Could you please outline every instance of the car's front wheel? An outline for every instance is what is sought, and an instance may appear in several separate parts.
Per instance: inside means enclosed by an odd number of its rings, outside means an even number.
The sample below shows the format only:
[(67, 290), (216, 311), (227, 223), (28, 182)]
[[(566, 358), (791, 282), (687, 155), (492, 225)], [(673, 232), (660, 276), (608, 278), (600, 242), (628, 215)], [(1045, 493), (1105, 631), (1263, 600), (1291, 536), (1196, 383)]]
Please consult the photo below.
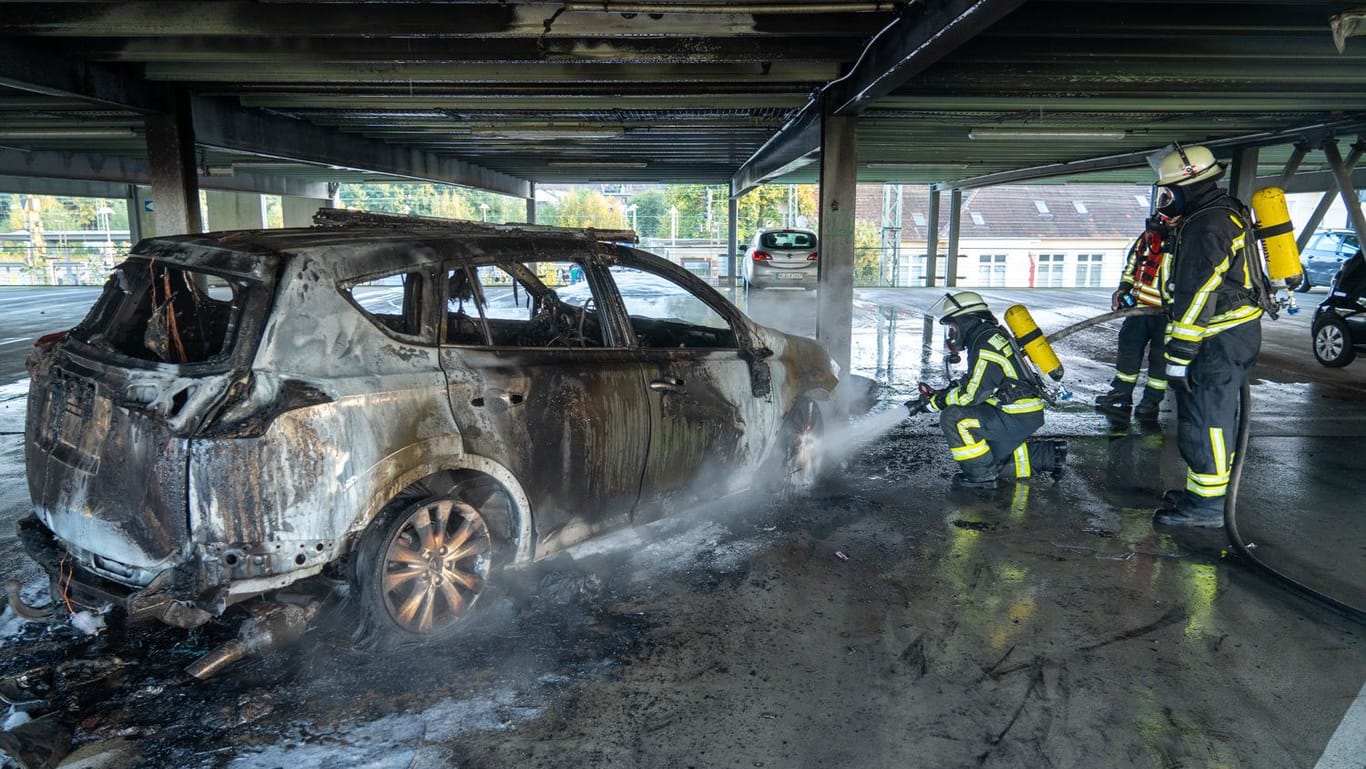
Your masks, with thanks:
[(826, 466), (825, 427), (820, 409), (814, 401), (802, 400), (791, 410), (780, 433), (775, 469), (778, 476), (775, 480), (778, 488), (793, 491), (804, 491), (814, 487), (823, 476)]
[(362, 625), (367, 640), (424, 640), (449, 635), (474, 608), (487, 584), (493, 565), (494, 543), (486, 520), (474, 506), (450, 495), (413, 500), (400, 497), (384, 509), (362, 538), (353, 567), (353, 587), (358, 593)]
[(1332, 315), (1327, 315), (1315, 327), (1313, 335), (1313, 348), (1316, 359), (1325, 367), (1340, 367), (1348, 365), (1355, 357), (1349, 326), (1342, 318)]

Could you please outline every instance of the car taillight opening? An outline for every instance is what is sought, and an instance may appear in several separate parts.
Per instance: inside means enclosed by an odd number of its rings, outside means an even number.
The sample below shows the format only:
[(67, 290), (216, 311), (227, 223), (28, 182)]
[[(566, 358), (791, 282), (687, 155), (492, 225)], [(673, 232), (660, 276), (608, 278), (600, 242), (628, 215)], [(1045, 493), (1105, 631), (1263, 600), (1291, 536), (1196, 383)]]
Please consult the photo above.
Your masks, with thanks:
[(811, 252), (807, 257), (807, 261), (814, 262), (818, 260), (818, 252)]
[(60, 331), (43, 335), (34, 342), (34, 348), (42, 351), (46, 351), (61, 341), (68, 335), (68, 331)]
[(753, 261), (757, 262), (766, 261), (772, 261), (772, 255), (763, 251), (755, 250), (752, 255)]

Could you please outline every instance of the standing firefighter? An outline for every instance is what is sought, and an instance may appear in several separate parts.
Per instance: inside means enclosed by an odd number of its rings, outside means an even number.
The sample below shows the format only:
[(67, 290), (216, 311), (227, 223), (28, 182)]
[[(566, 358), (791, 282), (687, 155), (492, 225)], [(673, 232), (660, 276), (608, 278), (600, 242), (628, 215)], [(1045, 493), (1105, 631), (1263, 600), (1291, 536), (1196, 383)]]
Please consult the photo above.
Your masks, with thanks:
[[(1149, 314), (1126, 317), (1119, 332), (1115, 374), (1108, 393), (1097, 398), (1095, 406), (1098, 411), (1121, 420), (1128, 420), (1145, 350), (1148, 356), (1148, 371), (1141, 401), (1133, 410), (1133, 416), (1141, 422), (1157, 422), (1160, 407), (1168, 387), (1164, 371), (1164, 336), (1167, 321), (1161, 315)], [(1149, 307), (1162, 307), (1165, 297), (1163, 282), (1164, 266), (1168, 256), (1170, 232), (1166, 219), (1159, 214), (1149, 218), (1144, 232), (1135, 242), (1128, 255), (1119, 286), (1112, 295), (1111, 311), (1136, 304)]]
[(1166, 377), (1178, 400), (1178, 448), (1188, 467), (1185, 489), (1164, 492), (1163, 505), (1155, 512), (1155, 523), (1173, 526), (1221, 527), (1238, 421), (1239, 391), (1248, 378), (1261, 344), (1260, 320), (1269, 298), (1268, 284), (1250, 232), (1251, 216), (1240, 202), (1215, 186), (1224, 171), (1206, 147), (1179, 147), (1163, 156), (1158, 166), (1157, 210), (1174, 221), (1174, 246), (1167, 270), (1171, 298), (1166, 334)]
[(951, 352), (967, 351), (967, 373), (942, 391), (921, 383), (922, 399), (908, 404), (913, 410), (926, 409), (940, 413), (940, 424), (960, 469), (953, 482), (968, 488), (994, 488), (999, 474), (1013, 464), (1016, 478), (1027, 478), (1035, 471), (1050, 471), (1060, 467), (1066, 453), (1065, 443), (1058, 441), (1025, 441), (1044, 423), (1044, 403), (1036, 386), (1030, 382), (1017, 349), (978, 293), (965, 291), (945, 295), (931, 310), (947, 328), (947, 346)]

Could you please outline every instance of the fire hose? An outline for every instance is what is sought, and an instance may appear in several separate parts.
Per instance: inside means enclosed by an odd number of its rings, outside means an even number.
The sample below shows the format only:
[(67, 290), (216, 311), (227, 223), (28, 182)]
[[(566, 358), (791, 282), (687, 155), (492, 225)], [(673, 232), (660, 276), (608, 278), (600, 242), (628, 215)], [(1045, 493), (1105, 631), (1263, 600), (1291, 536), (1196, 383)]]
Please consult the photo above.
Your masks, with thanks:
[[(1239, 559), (1265, 575), (1281, 582), (1296, 592), (1317, 601), (1353, 620), (1366, 623), (1366, 611), (1341, 601), (1308, 586), (1277, 570), (1256, 557), (1252, 551), (1254, 547), (1247, 544), (1239, 532), (1237, 518), (1237, 500), (1240, 481), (1250, 435), (1251, 390), (1249, 383), (1243, 382), (1240, 392), (1238, 433), (1224, 509), (1224, 529), (1234, 553)], [(1054, 342), (1083, 330), (1114, 319), (1137, 315), (1161, 314), (1163, 308), (1141, 306), (1122, 309), (1081, 321), (1048, 336)]]

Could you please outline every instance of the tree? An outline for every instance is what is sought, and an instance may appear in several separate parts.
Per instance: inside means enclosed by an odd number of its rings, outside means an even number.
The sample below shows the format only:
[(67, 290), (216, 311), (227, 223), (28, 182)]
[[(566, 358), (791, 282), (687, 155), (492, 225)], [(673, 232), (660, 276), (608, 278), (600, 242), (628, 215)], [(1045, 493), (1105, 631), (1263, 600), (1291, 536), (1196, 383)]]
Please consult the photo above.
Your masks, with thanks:
[(545, 223), (559, 226), (581, 228), (594, 227), (602, 229), (617, 229), (622, 227), (623, 210), (619, 199), (604, 196), (598, 190), (582, 187), (572, 190), (561, 199), (558, 205), (547, 206), (546, 217), (539, 217)]
[(669, 215), (669, 203), (665, 191), (657, 189), (650, 189), (630, 197), (631, 204), (636, 206), (636, 221), (637, 233), (643, 238), (652, 238), (663, 237), (668, 234), (670, 222)]

